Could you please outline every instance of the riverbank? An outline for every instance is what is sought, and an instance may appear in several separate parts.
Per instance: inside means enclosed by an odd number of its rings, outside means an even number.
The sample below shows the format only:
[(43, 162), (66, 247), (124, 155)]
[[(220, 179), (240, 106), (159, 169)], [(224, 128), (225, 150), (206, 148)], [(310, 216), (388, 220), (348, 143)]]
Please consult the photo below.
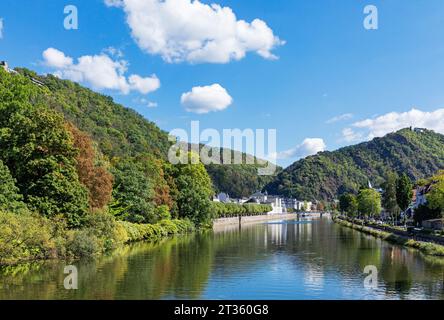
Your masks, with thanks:
[(435, 256), (444, 257), (444, 246), (434, 243), (414, 240), (412, 237), (398, 235), (393, 233), (380, 230), (374, 228), (353, 223), (342, 219), (338, 217), (332, 217), (332, 220), (336, 223), (342, 226), (350, 228), (373, 236), (387, 241), (398, 245), (402, 245), (410, 248), (414, 248), (419, 250), (423, 253), (429, 255)]

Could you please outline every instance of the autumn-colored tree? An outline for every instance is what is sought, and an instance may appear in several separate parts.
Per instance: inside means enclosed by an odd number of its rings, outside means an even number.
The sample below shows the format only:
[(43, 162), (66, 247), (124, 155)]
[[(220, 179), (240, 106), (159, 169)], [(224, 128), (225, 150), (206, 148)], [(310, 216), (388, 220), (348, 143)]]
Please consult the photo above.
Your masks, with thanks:
[(96, 165), (96, 153), (91, 138), (72, 124), (68, 122), (67, 127), (73, 137), (74, 146), (79, 150), (76, 160), (76, 169), (81, 183), (86, 186), (89, 192), (89, 204), (92, 209), (98, 209), (102, 208), (110, 202), (112, 195), (113, 181), (113, 177), (104, 166)]

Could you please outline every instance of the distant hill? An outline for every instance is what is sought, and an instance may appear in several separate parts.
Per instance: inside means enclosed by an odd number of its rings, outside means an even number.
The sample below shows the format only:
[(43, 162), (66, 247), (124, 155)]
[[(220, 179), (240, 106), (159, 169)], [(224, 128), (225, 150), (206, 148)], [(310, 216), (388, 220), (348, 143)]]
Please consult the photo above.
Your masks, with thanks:
[(433, 175), (438, 170), (444, 168), (444, 136), (429, 130), (412, 131), (411, 129), (404, 129), (370, 141), (351, 146), (345, 147), (333, 152), (322, 152), (296, 162), (284, 170), (269, 184), (264, 188), (271, 194), (278, 194), (306, 200), (332, 200), (342, 193), (352, 191), (358, 191), (361, 186), (367, 186), (369, 181), (375, 186), (379, 186), (383, 182), (387, 172), (406, 173), (411, 179), (415, 180)]
[[(114, 102), (112, 98), (95, 92), (69, 80), (63, 80), (51, 75), (41, 76), (28, 69), (16, 68), (18, 72), (36, 81), (49, 89), (46, 103), (54, 109), (64, 114), (65, 119), (72, 123), (81, 130), (91, 135), (101, 152), (111, 160), (117, 160), (124, 157), (135, 157), (145, 154), (150, 154), (166, 160), (171, 143), (168, 139), (168, 133), (164, 131), (135, 111)], [(259, 176), (257, 172), (258, 167), (266, 163), (262, 160), (255, 160), (256, 164), (252, 165), (207, 165), (206, 168), (212, 180), (216, 192), (222, 191), (229, 193), (231, 197), (240, 197), (247, 196), (262, 188), (274, 178), (269, 176)], [(243, 160), (252, 156), (242, 153)], [(233, 150), (233, 154), (238, 152)]]

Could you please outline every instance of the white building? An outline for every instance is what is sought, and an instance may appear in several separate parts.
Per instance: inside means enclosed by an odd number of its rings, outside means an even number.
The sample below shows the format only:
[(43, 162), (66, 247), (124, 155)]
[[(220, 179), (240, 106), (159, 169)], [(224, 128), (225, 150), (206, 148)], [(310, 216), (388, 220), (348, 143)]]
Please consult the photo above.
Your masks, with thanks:
[(284, 211), (283, 203), (282, 202), (282, 198), (281, 198), (277, 196), (269, 196), (267, 192), (261, 193), (263, 192), (257, 191), (259, 192), (254, 193), (247, 202), (247, 203), (268, 204), (272, 206), (272, 211), (267, 214), (282, 214)]
[(312, 209), (313, 203), (310, 201), (297, 201), (296, 206), (296, 210), (301, 211), (309, 212), (313, 210)]

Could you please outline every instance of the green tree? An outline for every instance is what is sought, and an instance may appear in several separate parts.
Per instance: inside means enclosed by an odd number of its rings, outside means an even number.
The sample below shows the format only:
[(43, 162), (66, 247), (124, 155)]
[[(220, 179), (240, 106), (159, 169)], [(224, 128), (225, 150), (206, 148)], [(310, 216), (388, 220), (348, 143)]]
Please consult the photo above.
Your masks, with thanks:
[(428, 206), (432, 209), (439, 210), (437, 211), (443, 212), (444, 210), (444, 171), (441, 171), (431, 179), (434, 184), (433, 184), (431, 192), (427, 195)]
[(400, 211), (397, 200), (397, 175), (393, 173), (389, 173), (384, 184), (383, 185), (384, 193), (382, 199), (382, 206), (389, 212), (393, 219), (397, 217)]
[(16, 213), (26, 208), (26, 206), (23, 202), (23, 197), (19, 194), (19, 190), (15, 184), (15, 179), (11, 175), (8, 168), (7, 168), (0, 159), (0, 210)]
[(63, 116), (57, 112), (51, 111), (44, 103), (44, 94), (26, 78), (16, 75), (11, 75), (1, 70), (0, 87), (0, 159), (6, 165), (17, 182), (16, 184), (29, 208), (47, 216), (53, 216), (63, 214), (71, 226), (79, 226), (88, 209), (88, 197), (86, 188), (80, 183), (75, 167), (77, 151), (73, 144), (70, 133), (66, 130)]
[(211, 218), (211, 198), (214, 194), (211, 180), (204, 166), (201, 162), (194, 164), (193, 163), (198, 161), (190, 161), (194, 157), (198, 157), (196, 154), (189, 153), (188, 157), (189, 159), (188, 164), (179, 164), (171, 167), (169, 174), (174, 177), (175, 187), (178, 191), (175, 195), (179, 213), (179, 216), (183, 218), (188, 218), (197, 225), (204, 225), (210, 222)]
[(114, 181), (113, 196), (115, 200), (123, 210), (119, 210), (118, 208), (113, 208), (114, 212), (119, 212), (118, 218), (132, 222), (143, 223), (152, 223), (157, 221), (152, 200), (154, 194), (153, 185), (151, 184), (144, 171), (142, 164), (133, 160), (134, 159), (127, 158), (119, 161), (112, 170), (114, 177)]
[(397, 203), (399, 207), (402, 211), (406, 210), (410, 204), (412, 200), (412, 192), (413, 186), (411, 181), (409, 177), (404, 173), (397, 179), (396, 188), (396, 195)]
[(358, 203), (359, 212), (367, 218), (380, 214), (381, 210), (381, 196), (376, 190), (372, 189), (361, 189), (357, 197)]
[(357, 199), (355, 195), (350, 193), (346, 193), (342, 195), (341, 195), (339, 200), (339, 204), (340, 210), (342, 213), (346, 214), (351, 217), (357, 216), (356, 215), (358, 211), (358, 203)]

